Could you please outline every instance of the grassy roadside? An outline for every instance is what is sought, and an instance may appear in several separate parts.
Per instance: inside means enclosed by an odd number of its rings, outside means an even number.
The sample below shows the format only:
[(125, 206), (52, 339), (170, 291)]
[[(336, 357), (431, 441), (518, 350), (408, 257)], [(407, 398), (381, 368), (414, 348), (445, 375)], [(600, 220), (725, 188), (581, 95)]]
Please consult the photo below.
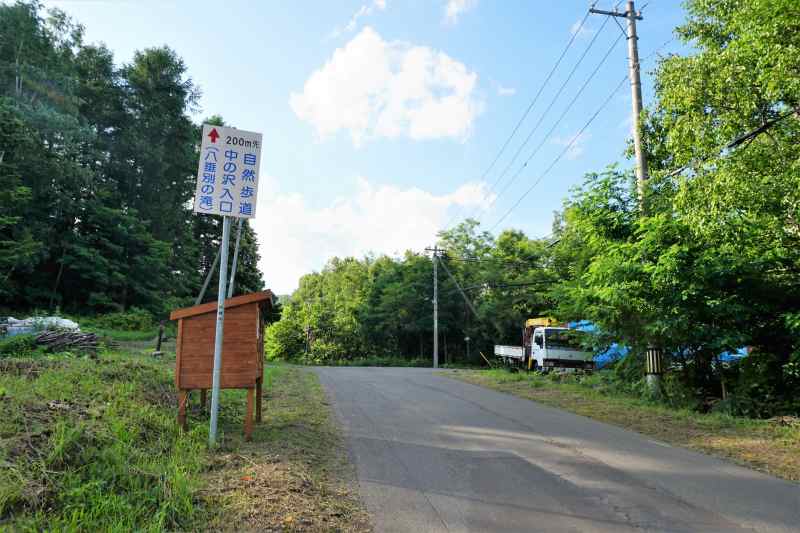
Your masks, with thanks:
[(227, 411), (222, 426), (225, 435), (219, 453), (213, 457), (209, 471), (204, 475), (205, 487), (202, 491), (207, 507), (220, 509), (208, 525), (209, 529), (232, 531), (252, 530), (269, 531), (371, 531), (369, 519), (358, 497), (355, 476), (323, 390), (313, 372), (294, 366), (276, 365), (267, 368), (263, 422), (255, 426), (252, 442), (244, 442), (241, 430), (241, 417), (245, 404), (244, 391), (227, 391), (223, 401)]
[(528, 399), (632, 430), (668, 443), (727, 458), (760, 471), (789, 480), (800, 481), (800, 426), (793, 421), (748, 419), (719, 414), (703, 414), (687, 410), (672, 409), (637, 398), (602, 391), (591, 379), (584, 383), (573, 380), (558, 382), (539, 374), (511, 373), (505, 370), (458, 370), (446, 374), (450, 377)]
[(56, 355), (0, 359), (0, 526), (25, 531), (56, 530), (80, 530), (111, 531), (183, 529), (192, 527), (201, 513), (194, 504), (205, 460), (204, 437), (200, 429), (182, 436), (176, 427), (174, 387), (167, 363), (150, 359), (136, 353), (104, 353), (97, 359), (62, 354)]
[[(192, 413), (188, 432), (182, 434), (176, 426), (176, 400), (173, 377), (174, 353), (157, 360), (149, 356), (153, 343), (146, 348), (135, 342), (122, 343), (119, 349), (104, 352), (96, 359), (66, 354), (0, 358), (0, 530), (27, 531), (180, 531), (261, 529), (266, 530), (369, 530), (368, 521), (352, 488), (350, 470), (322, 391), (313, 374), (292, 367), (268, 368), (264, 422), (256, 427), (252, 444), (242, 442), (242, 414), (245, 406), (244, 391), (223, 391), (220, 423), (223, 433), (220, 451), (207, 452), (207, 415)], [(169, 354), (174, 344), (164, 347)]]

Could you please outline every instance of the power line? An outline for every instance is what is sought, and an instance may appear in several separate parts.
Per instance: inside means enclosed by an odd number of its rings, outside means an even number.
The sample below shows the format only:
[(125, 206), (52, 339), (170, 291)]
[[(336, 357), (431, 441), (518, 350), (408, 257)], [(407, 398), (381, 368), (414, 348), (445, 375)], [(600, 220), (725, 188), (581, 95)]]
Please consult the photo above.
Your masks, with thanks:
[[(490, 283), (488, 282), (475, 285), (466, 286), (461, 289), (465, 293), (469, 293), (481, 289), (502, 290), (509, 293), (512, 290), (519, 290), (526, 289), (536, 291), (542, 291), (556, 284), (556, 282), (551, 281), (549, 282), (535, 282), (513, 283)], [(450, 287), (440, 290), (440, 294), (449, 296), (460, 289), (457, 287)]]
[[(521, 153), (535, 133), (536, 133), (546, 117), (555, 104), (591, 49), (607, 23), (607, 18), (598, 30), (594, 35), (564, 81), (554, 95), (552, 99), (539, 118), (539, 119), (515, 153), (512, 158), (490, 188), (484, 198), (488, 198), (505, 176), (514, 164)], [(480, 207), (478, 204), (471, 212), (470, 217), (474, 217)], [(489, 203), (490, 208), (502, 193), (502, 192)], [(507, 190), (507, 185), (503, 190)]]
[[(462, 256), (453, 254), (444, 248), (437, 248), (443, 258), (450, 261), (465, 262), (493, 262), (513, 264), (529, 265), (536, 260), (528, 260), (520, 258), (505, 258), (493, 256), (485, 256), (481, 257), (473, 256)], [(532, 240), (544, 240), (550, 237), (549, 236), (542, 238)], [(433, 250), (427, 249), (425, 251), (431, 251)]]
[[(532, 185), (526, 190), (503, 216), (490, 228), (490, 232), (494, 230), (522, 201), (541, 181), (552, 169), (569, 150), (576, 141), (606, 106), (628, 78), (626, 74), (602, 104), (589, 119), (580, 130), (570, 141), (554, 160)], [(520, 170), (526, 166), (528, 162), (527, 160)]]
[[(570, 148), (577, 140), (582, 132), (584, 131), (602, 109), (607, 105), (611, 98), (619, 89), (621, 85), (627, 79), (626, 75), (620, 82), (620, 83), (612, 92), (607, 99), (598, 110), (583, 127), (578, 134), (575, 135), (561, 153), (545, 172), (542, 174), (534, 185), (525, 192), (523, 198), (534, 188)], [(639, 62), (643, 63), (659, 53), (664, 48), (672, 42), (673, 42), (674, 38), (670, 38), (663, 43), (656, 49)], [(522, 171), (533, 156), (531, 155), (521, 168), (516, 172), (511, 181), (504, 189), (498, 197), (508, 188), (513, 181)], [(521, 199), (507, 212), (506, 212), (490, 230), (491, 231), (496, 228), (521, 201)], [(621, 35), (614, 43), (611, 48), (607, 53), (607, 56), (621, 37)], [(544, 140), (537, 148), (537, 150), (543, 146)], [(497, 198), (488, 206), (490, 207), (496, 202)], [(602, 60), (598, 68), (603, 64)], [(562, 113), (562, 119), (565, 113)], [(590, 77), (586, 83), (592, 78)], [(552, 245), (556, 243), (551, 243)]]
[[(550, 80), (574, 42), (582, 29), (591, 12), (587, 11), (578, 28), (572, 33), (571, 37), (562, 52), (525, 111), (493, 160), (489, 166), (480, 177), (479, 181), (483, 181), (493, 168), (502, 155), (538, 100)], [(445, 225), (444, 229), (448, 228), (461, 212), (460, 207), (456, 214), (451, 217)], [(501, 178), (497, 178), (491, 187), (489, 192), (482, 196), (482, 200), (488, 197)], [(596, 2), (591, 5), (595, 5)]]
[(541, 281), (510, 283), (491, 283), (487, 282), (476, 285), (464, 287), (463, 290), (468, 291), (483, 288), (489, 288), (493, 289), (498, 288), (522, 288), (536, 286), (554, 285), (557, 282), (550, 280), (539, 280)]
[[(556, 63), (553, 67), (531, 103), (526, 110), (523, 116), (518, 122), (511, 134), (506, 140), (501, 149), (481, 178), (482, 179), (490, 172), (501, 156), (538, 99), (544, 88), (549, 81), (574, 41), (577, 35), (583, 27), (590, 12), (582, 19), (578, 28), (572, 35), (565, 48)], [(484, 208), (487, 210), (496, 203), (497, 199), (506, 191), (526, 166), (532, 158), (545, 143), (546, 140), (554, 130), (569, 110), (607, 58), (622, 36), (622, 34), (613, 44), (593, 73), (589, 77), (554, 125), (534, 152), (517, 171), (499, 194), (492, 199), (488, 207)], [(499, 177), (495, 180), (487, 193), (481, 196), (485, 199), (488, 197), (500, 181), (506, 174), (508, 170), (518, 156), (520, 151), (527, 143), (553, 105), (578, 66), (585, 56), (593, 43), (606, 24), (608, 19), (613, 17), (606, 17), (603, 23), (571, 72), (567, 79), (556, 93), (556, 97), (546, 109), (533, 129)], [(655, 50), (640, 60), (640, 64), (645, 62), (660, 52), (665, 47), (674, 41), (674, 37), (671, 37), (663, 43)], [(443, 228), (447, 230), (463, 209), (459, 207), (457, 212), (450, 218)], [(574, 143), (585, 128), (570, 141), (565, 149), (566, 152)], [(476, 207), (471, 214), (473, 217), (479, 207)], [(597, 2), (593, 2), (590, 7), (594, 6)], [(607, 105), (605, 102), (601, 109)], [(563, 151), (559, 158), (563, 156)], [(622, 2), (620, 1), (617, 6)]]
[(474, 306), (465, 293), (458, 282), (450, 271), (444, 263), (445, 262), (440, 262), (442, 266), (451, 279), (455, 284), (458, 289), (464, 300), (471, 310), (476, 318), (480, 318)]
[(640, 63), (643, 63), (647, 61), (655, 55), (656, 55), (665, 47), (669, 44), (673, 42), (675, 39), (674, 37), (671, 37), (663, 43), (656, 49), (646, 56), (644, 58), (640, 59)]
[[(622, 36), (618, 36), (609, 48), (606, 53), (572, 99), (534, 150), (523, 164), (512, 176), (500, 192), (490, 203), (487, 209), (491, 208), (496, 202), (511, 186), (533, 158), (547, 142), (555, 131), (561, 124), (564, 118), (574, 105), (604, 64), (616, 46), (621, 40)], [(572, 146), (577, 140), (583, 130), (570, 139), (568, 146)]]
[(798, 107), (762, 124), (762, 125), (737, 137), (723, 146), (715, 150), (715, 153), (696, 159), (692, 160), (686, 164), (666, 174), (665, 177), (672, 177), (693, 166), (704, 163), (711, 159), (721, 158), (727, 156), (726, 152), (745, 144), (745, 149), (757, 137), (785, 119), (793, 115), (800, 114), (800, 107)]
[[(558, 100), (567, 85), (588, 53), (591, 49), (607, 23), (607, 18), (593, 37), (565, 80), (556, 92), (554, 96), (534, 127), (529, 133), (501, 174), (491, 188), (490, 192), (494, 190), (496, 186), (508, 172), (514, 164), (522, 151), (539, 128), (550, 111)], [(508, 188), (508, 183), (500, 193), (490, 202), (489, 207), (494, 204), (499, 196)], [(560, 121), (574, 102), (572, 102), (559, 119)], [(470, 216), (474, 216), (479, 208), (477, 205)], [(617, 42), (615, 42), (612, 47), (616, 46)], [(585, 88), (585, 83), (580, 92)], [(608, 57), (609, 51), (604, 58)]]
[(454, 257), (447, 255), (445, 258), (452, 261), (471, 263), (503, 263), (510, 264), (529, 265), (534, 261), (527, 261), (523, 259), (509, 259), (496, 257), (476, 258), (470, 258)]

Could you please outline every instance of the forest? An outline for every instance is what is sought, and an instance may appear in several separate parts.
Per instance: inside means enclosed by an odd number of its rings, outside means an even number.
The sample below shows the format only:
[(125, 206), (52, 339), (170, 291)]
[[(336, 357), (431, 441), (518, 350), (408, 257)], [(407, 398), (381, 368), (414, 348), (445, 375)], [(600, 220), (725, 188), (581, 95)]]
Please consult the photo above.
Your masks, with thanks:
[[(668, 360), (667, 395), (701, 403), (707, 397), (723, 397), (727, 412), (756, 416), (800, 412), (800, 217), (800, 4), (792, 0), (691, 0), (686, 3), (686, 21), (674, 31), (690, 51), (661, 58), (654, 70), (655, 95), (640, 120), (651, 174), (641, 204), (632, 173), (615, 164), (587, 175), (555, 214), (552, 237), (535, 240), (509, 229), (493, 237), (471, 219), (439, 234), (437, 244), (448, 251), (439, 268), (439, 357), (445, 362), (481, 363), (479, 351), (489, 356), (494, 343), (518, 343), (524, 319), (545, 314), (565, 321), (588, 320), (598, 327), (592, 343), (599, 349), (615, 341), (630, 347), (631, 355), (613, 366), (619, 385), (635, 391), (642, 389), (644, 349), (659, 346)], [(401, 257), (332, 258), (323, 270), (302, 277), (298, 290), (284, 303), (283, 318), (268, 329), (267, 352), (272, 357), (312, 363), (340, 364), (373, 357), (393, 358), (409, 364), (429, 364), (432, 351), (432, 261), (419, 249)], [(746, 347), (750, 355), (738, 361), (722, 361), (719, 355)], [(467, 362), (467, 336), (473, 349)], [(468, 297), (461, 296), (456, 280)]]
[[(219, 115), (195, 122), (201, 88), (194, 84), (181, 58), (167, 46), (137, 51), (130, 63), (118, 65), (107, 47), (83, 42), (84, 28), (57, 10), (45, 11), (38, 2), (0, 3), (0, 195), (0, 308), (8, 312), (61, 311), (82, 315), (141, 309), (163, 319), (171, 309), (192, 304), (220, 245), (221, 225), (217, 217), (193, 215), (191, 205), (197, 168), (200, 123), (224, 124)], [(254, 232), (245, 224), (236, 282), (238, 292), (260, 290), (264, 284), (257, 266), (258, 252)], [(211, 283), (205, 299), (216, 298), (216, 283)]]

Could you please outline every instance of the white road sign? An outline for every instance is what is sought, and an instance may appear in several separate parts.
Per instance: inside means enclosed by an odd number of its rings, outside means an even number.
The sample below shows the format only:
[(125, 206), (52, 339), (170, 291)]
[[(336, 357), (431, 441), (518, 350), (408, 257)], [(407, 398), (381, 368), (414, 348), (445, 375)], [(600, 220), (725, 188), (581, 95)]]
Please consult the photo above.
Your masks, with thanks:
[(256, 211), (259, 166), (262, 140), (262, 134), (224, 127), (205, 124), (203, 130), (194, 206), (194, 212), (244, 218), (254, 218)]

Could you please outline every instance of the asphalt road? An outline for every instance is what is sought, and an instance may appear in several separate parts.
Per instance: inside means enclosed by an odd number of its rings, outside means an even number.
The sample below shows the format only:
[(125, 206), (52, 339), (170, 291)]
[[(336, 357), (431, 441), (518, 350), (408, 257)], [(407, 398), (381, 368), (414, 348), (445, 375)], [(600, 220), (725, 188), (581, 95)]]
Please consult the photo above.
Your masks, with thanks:
[(358, 473), (360, 491), (378, 532), (478, 531), (482, 532), (541, 531), (552, 532), (701, 531), (800, 531), (800, 486), (745, 469), (724, 461), (648, 439), (644, 436), (539, 404), (447, 378), (427, 369), (375, 368), (321, 368), (316, 370), (330, 397), (347, 439)]

